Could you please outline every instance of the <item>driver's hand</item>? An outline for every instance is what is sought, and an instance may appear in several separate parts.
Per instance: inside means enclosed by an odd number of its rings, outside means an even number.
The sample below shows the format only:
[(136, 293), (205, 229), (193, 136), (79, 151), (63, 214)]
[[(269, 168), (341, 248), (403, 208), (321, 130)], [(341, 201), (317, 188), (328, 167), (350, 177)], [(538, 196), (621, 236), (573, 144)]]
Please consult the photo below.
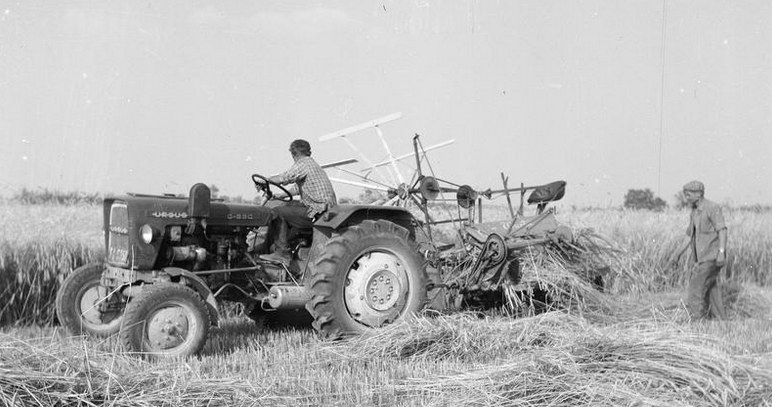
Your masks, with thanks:
[(257, 195), (254, 201), (259, 205), (263, 205), (268, 200), (264, 190), (256, 185)]

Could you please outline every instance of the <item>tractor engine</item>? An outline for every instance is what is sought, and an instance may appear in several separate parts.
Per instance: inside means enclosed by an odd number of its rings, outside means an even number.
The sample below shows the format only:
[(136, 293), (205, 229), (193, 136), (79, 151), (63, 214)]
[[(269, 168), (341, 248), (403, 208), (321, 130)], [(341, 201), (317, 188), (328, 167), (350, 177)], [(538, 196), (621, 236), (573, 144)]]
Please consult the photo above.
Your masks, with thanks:
[[(124, 197), (104, 199), (105, 245), (107, 249), (107, 262), (106, 285), (118, 286), (132, 283), (127, 272), (131, 271), (140, 279), (145, 281), (155, 272), (170, 268), (183, 269), (198, 275), (211, 283), (228, 278), (226, 270), (255, 265), (249, 260), (248, 249), (264, 250), (266, 228), (276, 216), (270, 208), (248, 204), (227, 203), (210, 199), (210, 190), (203, 184), (196, 184), (191, 189), (189, 198), (169, 196), (130, 194)], [(254, 237), (256, 232), (260, 238), (247, 242), (250, 232)]]
[[(246, 240), (243, 231), (236, 231), (235, 235), (206, 236), (202, 234), (198, 236), (187, 236), (183, 234), (179, 242), (171, 242), (159, 259), (164, 264), (184, 268), (192, 271), (229, 269), (244, 261), (247, 247)], [(178, 225), (171, 228), (178, 228)]]

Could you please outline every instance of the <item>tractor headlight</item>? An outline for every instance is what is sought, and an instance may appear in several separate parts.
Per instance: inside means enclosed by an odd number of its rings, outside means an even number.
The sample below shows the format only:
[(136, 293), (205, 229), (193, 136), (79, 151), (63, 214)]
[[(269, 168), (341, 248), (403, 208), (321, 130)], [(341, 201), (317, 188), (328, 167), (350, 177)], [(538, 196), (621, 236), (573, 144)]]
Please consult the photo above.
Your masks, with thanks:
[(151, 243), (154, 237), (154, 233), (153, 229), (150, 225), (146, 224), (144, 224), (140, 229), (140, 236), (143, 242), (147, 244)]

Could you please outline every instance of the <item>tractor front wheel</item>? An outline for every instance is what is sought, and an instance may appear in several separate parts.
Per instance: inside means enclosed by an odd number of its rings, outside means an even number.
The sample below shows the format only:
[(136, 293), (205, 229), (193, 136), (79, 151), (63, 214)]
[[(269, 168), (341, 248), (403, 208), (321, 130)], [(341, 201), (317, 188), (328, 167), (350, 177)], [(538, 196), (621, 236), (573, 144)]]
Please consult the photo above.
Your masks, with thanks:
[(120, 328), (124, 304), (119, 293), (109, 295), (106, 287), (102, 286), (100, 282), (104, 265), (100, 263), (95, 263), (79, 267), (69, 274), (58, 291), (55, 302), (57, 316), (60, 323), (70, 333), (76, 335), (86, 334), (101, 337), (106, 337), (116, 333)]
[(424, 263), (406, 229), (386, 220), (366, 220), (349, 228), (327, 241), (312, 269), (312, 275), (307, 285), (313, 295), (306, 307), (314, 318), (313, 327), (327, 337), (334, 338), (362, 333), (413, 316), (424, 308), (427, 302), (427, 276)]
[(190, 288), (177, 283), (160, 283), (145, 286), (140, 295), (129, 303), (125, 316), (124, 327), (121, 332), (121, 339), (127, 350), (140, 353), (151, 359), (175, 357), (185, 357), (199, 352), (206, 342), (210, 324), (210, 318), (207, 306), (199, 294)]

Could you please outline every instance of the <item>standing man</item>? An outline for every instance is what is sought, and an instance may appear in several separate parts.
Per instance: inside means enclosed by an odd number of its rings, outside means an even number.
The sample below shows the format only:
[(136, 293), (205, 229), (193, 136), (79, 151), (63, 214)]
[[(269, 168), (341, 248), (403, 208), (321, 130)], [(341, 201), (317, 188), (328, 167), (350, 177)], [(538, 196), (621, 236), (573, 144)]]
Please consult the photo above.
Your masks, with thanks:
[(271, 224), (271, 230), (275, 231), (274, 252), (270, 254), (260, 255), (262, 259), (288, 265), (291, 259), (288, 243), (288, 224), (300, 228), (311, 228), (314, 221), (331, 207), (337, 204), (336, 196), (331, 183), (324, 169), (311, 158), (311, 145), (305, 140), (299, 139), (292, 142), (289, 149), (294, 162), (290, 169), (278, 175), (270, 177), (268, 181), (282, 185), (295, 183), (300, 197), (300, 203), (294, 201), (287, 205), (278, 206), (273, 209), (279, 215)]
[(692, 181), (683, 186), (683, 191), (686, 201), (692, 207), (687, 233), (689, 240), (683, 249), (679, 250), (678, 259), (688, 248), (697, 267), (689, 283), (687, 298), (687, 308), (694, 319), (710, 317), (718, 319), (727, 319), (717, 281), (718, 274), (726, 262), (727, 230), (721, 208), (715, 203), (704, 198), (704, 184), (699, 181)]

